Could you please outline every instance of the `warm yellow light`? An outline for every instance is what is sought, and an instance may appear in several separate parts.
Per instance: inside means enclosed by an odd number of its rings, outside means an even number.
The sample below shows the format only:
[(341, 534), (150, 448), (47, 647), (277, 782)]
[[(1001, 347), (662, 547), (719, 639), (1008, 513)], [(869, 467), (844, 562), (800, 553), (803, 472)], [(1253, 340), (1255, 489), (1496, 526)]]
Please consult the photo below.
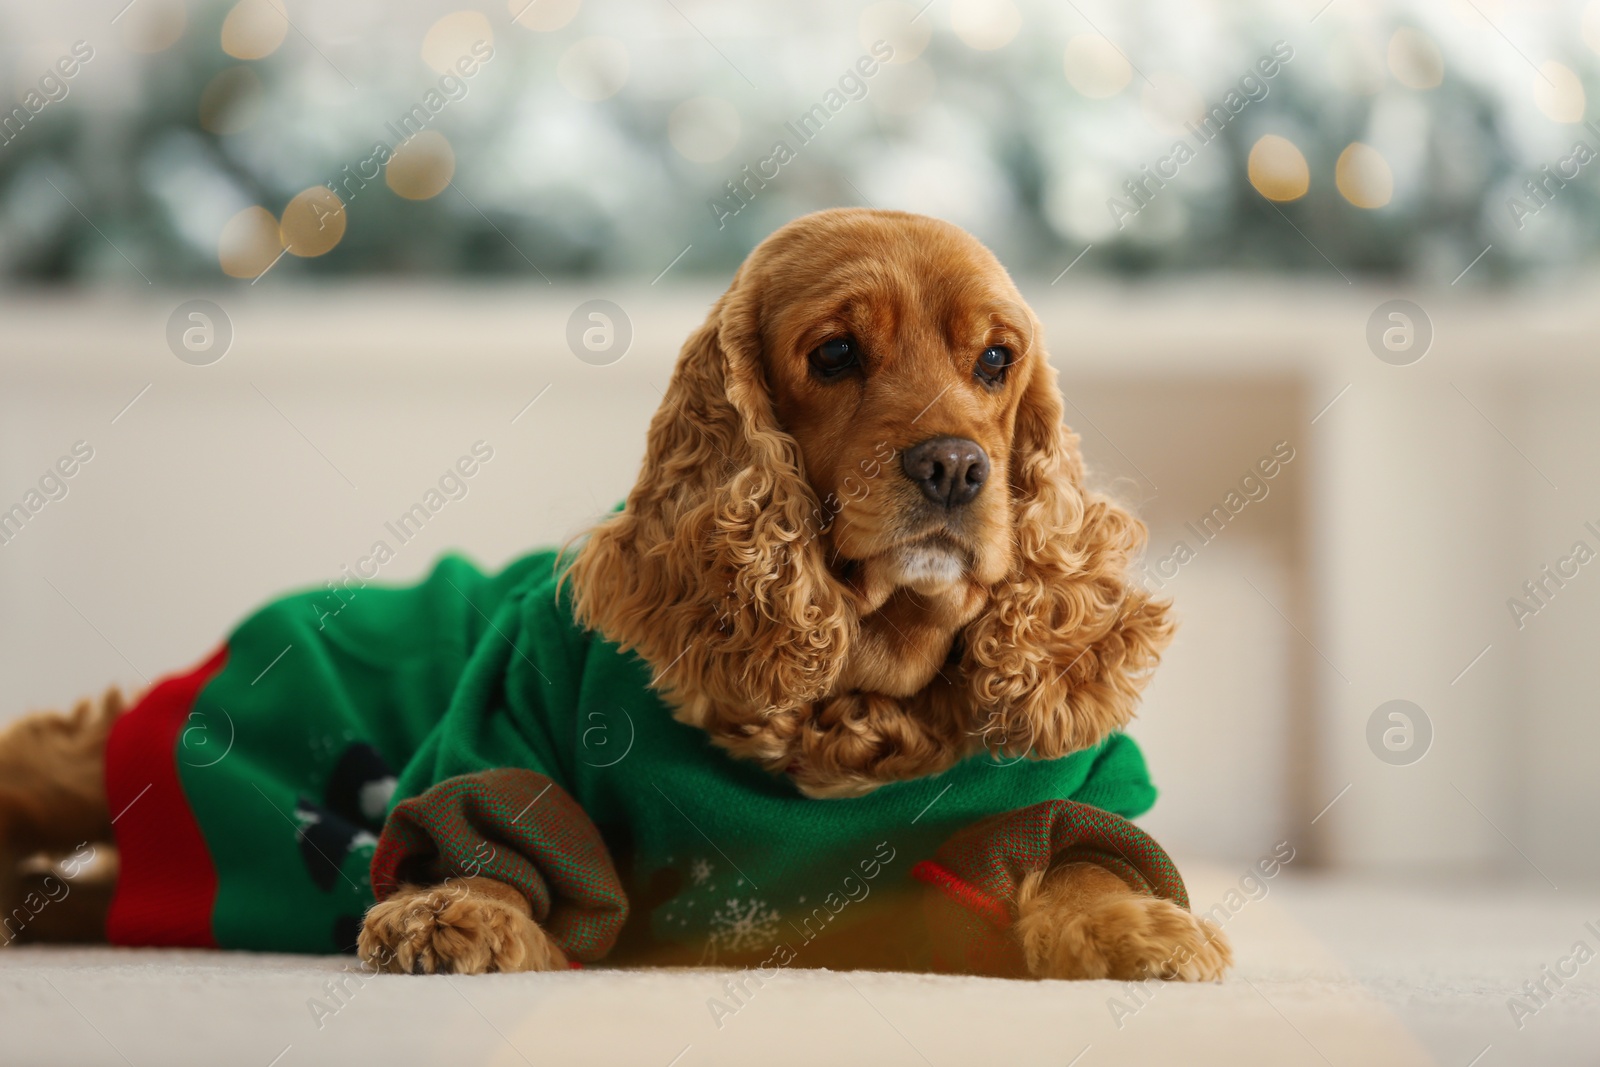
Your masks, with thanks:
[(1261, 195), (1272, 201), (1285, 202), (1297, 199), (1305, 194), (1309, 187), (1309, 169), (1305, 158), (1297, 146), (1282, 136), (1266, 135), (1259, 138), (1249, 153), (1247, 168), (1249, 181)]
[(267, 269), (282, 252), (282, 242), (278, 222), (271, 212), (260, 206), (253, 206), (236, 213), (224, 226), (219, 239), (218, 254), (220, 267), (226, 275), (238, 278), (255, 278)]
[(1388, 163), (1378, 150), (1367, 144), (1356, 142), (1347, 146), (1336, 161), (1335, 182), (1340, 193), (1354, 206), (1369, 209), (1381, 208), (1391, 202), (1394, 186), (1393, 173)]
[(581, 5), (581, 0), (508, 0), (507, 8), (514, 22), (525, 29), (544, 32), (554, 31), (567, 25), (575, 16)]
[(1067, 79), (1078, 92), (1093, 99), (1104, 99), (1115, 95), (1128, 85), (1132, 75), (1132, 69), (1127, 59), (1104, 37), (1097, 34), (1084, 34), (1072, 38), (1065, 47), (1064, 66)]
[(1401, 84), (1409, 88), (1423, 90), (1434, 88), (1441, 84), (1444, 70), (1443, 59), (1437, 44), (1430, 38), (1418, 30), (1409, 27), (1398, 29), (1389, 42), (1387, 57), (1390, 71)]
[(1022, 22), (1021, 12), (1011, 0), (951, 0), (951, 22), (956, 35), (967, 45), (977, 50), (985, 51), (997, 49), (1011, 42), (1020, 30)]
[(270, 55), (282, 45), (289, 27), (289, 22), (280, 0), (239, 0), (224, 19), (220, 32), (222, 50), (232, 57), (245, 60), (255, 60)]
[(882, 41), (894, 50), (888, 63), (901, 64), (914, 60), (924, 51), (931, 37), (931, 18), (924, 13), (919, 19), (919, 8), (896, 0), (886, 0), (871, 5), (862, 10), (858, 20), (858, 38), (863, 48), (870, 51), (877, 42)]
[(385, 180), (390, 189), (403, 198), (414, 200), (424, 200), (436, 196), (448, 186), (455, 169), (455, 158), (452, 147), (445, 136), (433, 130), (425, 130), (401, 144), (385, 167)]
[(1535, 101), (1541, 112), (1554, 121), (1562, 123), (1577, 123), (1582, 121), (1586, 108), (1586, 94), (1581, 81), (1574, 71), (1560, 62), (1550, 60), (1541, 65), (1533, 83)]
[(483, 50), (492, 49), (494, 34), (488, 18), (479, 11), (465, 10), (445, 15), (434, 23), (426, 33), (421, 48), (421, 57), (428, 66), (440, 74), (458, 74), (457, 65), (462, 59), (481, 60)]
[(296, 256), (311, 257), (323, 255), (337, 245), (345, 233), (347, 218), (343, 202), (327, 186), (313, 186), (294, 197), (285, 209), (280, 227), (283, 247)]

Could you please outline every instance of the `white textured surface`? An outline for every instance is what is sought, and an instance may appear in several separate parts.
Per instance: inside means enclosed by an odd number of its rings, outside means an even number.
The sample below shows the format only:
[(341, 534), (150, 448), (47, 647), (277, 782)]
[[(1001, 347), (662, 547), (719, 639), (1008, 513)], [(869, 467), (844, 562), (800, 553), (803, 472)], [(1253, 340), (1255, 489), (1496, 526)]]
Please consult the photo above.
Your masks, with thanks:
[[(1390, 1009), (1444, 1066), (1465, 1067), (1481, 1054), (1476, 1067), (1600, 1063), (1600, 924), (1600, 891), (1594, 886), (1562, 883), (1559, 891), (1538, 880), (1516, 885), (1445, 881), (1399, 885), (1367, 879), (1289, 877), (1271, 899), (1323, 941), (1355, 980)], [(1565, 966), (1577, 970), (1535, 1014), (1514, 1016), (1509, 1002), (1528, 982), (1546, 980), (1544, 968), (1556, 969), (1580, 941), (1588, 947), (1589, 962)]]
[[(1146, 1065), (1151, 1063), (1313, 1065), (1348, 1067), (1436, 1063), (1446, 1067), (1593, 1064), (1600, 1054), (1600, 959), (1589, 963), (1519, 1029), (1507, 999), (1583, 942), (1600, 949), (1586, 922), (1600, 923), (1600, 895), (1594, 889), (1385, 885), (1285, 872), (1227, 922), (1238, 964), (1224, 983), (1212, 985), (1023, 982), (891, 974), (790, 970), (759, 988), (719, 1028), (709, 1008), (711, 997), (736, 1007), (723, 988), (729, 971), (610, 971), (468, 978), (352, 977), (348, 958), (107, 949), (4, 948), (0, 956), (0, 1065), (44, 1065), (329, 1064), (337, 1063), (564, 1064), (934, 1064)], [(1200, 911), (1220, 900), (1244, 872), (1189, 866), (1189, 882)], [(341, 979), (348, 990), (342, 1006), (326, 990)], [(339, 1010), (317, 1020), (313, 999)]]
[[(1447, 899), (1426, 890), (1377, 889), (1284, 874), (1227, 922), (1239, 965), (1223, 984), (1145, 986), (1145, 1006), (1117, 1022), (1111, 1002), (1137, 1006), (1135, 990), (1117, 983), (1039, 983), (875, 973), (787, 972), (757, 990), (719, 1029), (708, 1007), (729, 974), (715, 971), (589, 971), (548, 975), (351, 979), (345, 1005), (318, 1023), (308, 1002), (327, 997), (324, 984), (346, 976), (347, 959), (142, 950), (17, 948), (0, 949), (0, 1063), (161, 1065), (378, 1063), (699, 1065), (812, 1063), (1112, 1065), (1257, 1063), (1349, 1067), (1436, 1063), (1463, 1067), (1490, 1044), (1479, 1065), (1593, 1063), (1593, 1035), (1600, 1032), (1600, 985), (1587, 973), (1568, 987), (1573, 993), (1515, 1030), (1504, 1004), (1506, 994), (1566, 950), (1585, 913), (1600, 914), (1600, 898), (1510, 891)], [(1227, 868), (1190, 868), (1189, 881), (1202, 911), (1239, 882)]]

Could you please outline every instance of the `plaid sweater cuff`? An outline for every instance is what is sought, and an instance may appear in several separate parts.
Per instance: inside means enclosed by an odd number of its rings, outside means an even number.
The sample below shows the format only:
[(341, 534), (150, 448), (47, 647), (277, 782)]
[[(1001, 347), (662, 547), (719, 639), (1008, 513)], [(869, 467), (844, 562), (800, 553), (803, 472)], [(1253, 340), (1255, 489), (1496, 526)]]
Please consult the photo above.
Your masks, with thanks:
[(986, 819), (954, 835), (932, 859), (916, 864), (911, 875), (928, 886), (925, 903), (935, 970), (1006, 977), (1025, 975), (1020, 947), (1012, 933), (1018, 887), (1027, 875), (1066, 862), (1092, 862), (1113, 871), (1137, 891), (1166, 898), (1186, 909), (1189, 905), (1185, 887), (1172, 861), (1156, 842), (1130, 821), (1104, 810), (1072, 801), (1054, 800)]
[(403, 884), (435, 884), (454, 877), (487, 877), (517, 887), (530, 901), (533, 917), (571, 960), (596, 962), (612, 948), (628, 916), (628, 901), (604, 842), (594, 824), (568, 793), (545, 776), (532, 771), (508, 768), (452, 777), (397, 805), (388, 817), (372, 861), (371, 879), (376, 898), (383, 901)]

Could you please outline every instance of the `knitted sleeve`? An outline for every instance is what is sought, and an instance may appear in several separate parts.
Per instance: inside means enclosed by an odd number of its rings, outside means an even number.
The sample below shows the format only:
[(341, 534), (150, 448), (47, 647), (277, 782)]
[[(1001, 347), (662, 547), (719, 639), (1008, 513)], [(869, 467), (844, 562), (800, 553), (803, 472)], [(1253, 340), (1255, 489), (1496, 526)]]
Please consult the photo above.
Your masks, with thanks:
[(400, 803), (390, 812), (373, 858), (370, 877), (377, 900), (384, 900), (404, 883), (433, 884), (454, 877), (487, 877), (517, 887), (530, 901), (533, 917), (572, 960), (594, 963), (612, 948), (628, 915), (628, 902), (608, 851), (595, 825), (566, 791), (542, 773), (507, 768), (454, 777)]
[(1018, 887), (1028, 874), (1046, 869), (1055, 863), (1089, 861), (1108, 868), (1139, 892), (1164, 897), (1185, 908), (1189, 906), (1185, 887), (1171, 859), (1152, 838), (1122, 816), (1078, 801), (1052, 800), (989, 818), (954, 835), (931, 860), (920, 861), (910, 873), (926, 885), (925, 906), (935, 970), (1006, 977), (1026, 974), (1019, 945), (1011, 933)]

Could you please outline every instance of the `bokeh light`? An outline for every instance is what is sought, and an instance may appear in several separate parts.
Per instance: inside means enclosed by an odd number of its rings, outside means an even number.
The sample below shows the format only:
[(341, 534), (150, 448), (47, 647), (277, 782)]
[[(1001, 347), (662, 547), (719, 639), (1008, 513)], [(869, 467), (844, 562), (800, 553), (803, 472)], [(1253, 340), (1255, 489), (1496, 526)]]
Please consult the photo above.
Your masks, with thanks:
[(1064, 65), (1067, 80), (1079, 93), (1094, 99), (1105, 99), (1120, 93), (1131, 80), (1132, 72), (1129, 62), (1106, 38), (1097, 34), (1084, 34), (1072, 38), (1066, 46)]
[[(64, 193), (146, 272), (180, 275), (198, 257), (209, 269), (223, 223), (252, 203), (281, 218), (288, 200), (323, 181), (364, 226), (322, 271), (456, 270), (481, 245), (489, 273), (527, 270), (529, 258), (563, 273), (670, 262), (701, 227), (708, 197), (729, 196), (722, 182), (767, 156), (784, 123), (807, 113), (878, 40), (894, 45), (895, 59), (860, 77), (867, 89), (740, 218), (695, 245), (694, 270), (732, 270), (748, 241), (783, 217), (841, 202), (931, 209), (969, 195), (962, 218), (1016, 219), (987, 234), (1002, 254), (1041, 271), (1092, 239), (1123, 246), (1086, 267), (1120, 276), (1272, 260), (1299, 270), (1301, 249), (1284, 253), (1247, 177), (1250, 149), (1264, 133), (1287, 136), (1315, 171), (1318, 212), (1294, 218), (1343, 270), (1444, 272), (1455, 248), (1485, 247), (1506, 218), (1505, 197), (1572, 153), (1600, 67), (1600, 0), (1454, 0), (1410, 6), (1339, 0), (1302, 36), (1281, 28), (1295, 55), (1226, 130), (1162, 188), (1134, 224), (1091, 238), (1108, 198), (1163, 157), (1227, 97), (1280, 35), (1264, 12), (1225, 14), (1209, 5), (1072, 11), (1045, 0), (861, 0), (824, 19), (801, 7), (777, 13), (728, 1), (610, 6), (576, 0), (453, 0), (417, 5), (350, 0), (324, 5), (279, 0), (119, 0), (93, 57), (52, 91), (40, 81), (73, 48), (77, 27), (19, 34), (0, 80), (36, 118), (11, 123), (27, 131), (0, 149), (0, 272), (37, 279), (107, 276), (121, 258), (77, 237)], [(1600, 203), (1577, 182), (1555, 213), (1578, 221), (1489, 264), (1481, 284), (1518, 277), (1538, 263), (1579, 262), (1600, 247)], [(550, 254), (524, 258), (493, 229), (505, 220)], [(453, 165), (484, 215), (452, 201)], [(416, 212), (410, 197), (445, 198), (450, 216)], [(422, 128), (443, 134), (417, 142), (387, 171), (394, 148)], [(1309, 176), (1262, 187), (1283, 197), (1310, 186)], [(1221, 227), (1244, 235), (1223, 250), (1203, 245)], [(1381, 224), (1354, 226), (1355, 206), (1382, 211)], [(149, 48), (175, 42), (155, 56), (130, 54), (124, 36)], [(83, 167), (105, 172), (71, 186), (65, 178)], [(487, 71), (461, 76), (468, 55)], [(1409, 226), (1429, 239), (1395, 241)]]
[(1577, 123), (1583, 120), (1586, 107), (1586, 94), (1581, 81), (1574, 71), (1560, 62), (1550, 60), (1543, 63), (1534, 77), (1533, 86), (1535, 102), (1541, 112), (1554, 121), (1562, 123)]
[(224, 52), (235, 58), (246, 60), (260, 59), (274, 53), (282, 44), (289, 28), (289, 22), (280, 0), (239, 0), (224, 19), (220, 32), (221, 46)]
[(385, 182), (391, 190), (405, 199), (424, 200), (436, 196), (448, 187), (455, 170), (455, 156), (452, 146), (443, 134), (431, 129), (422, 131), (400, 145), (385, 167)]
[(1431, 38), (1415, 28), (1403, 27), (1395, 32), (1388, 45), (1387, 58), (1390, 71), (1401, 84), (1409, 88), (1423, 90), (1435, 88), (1442, 83), (1444, 69), (1443, 58), (1437, 45)]
[(1305, 195), (1309, 188), (1309, 169), (1306, 159), (1298, 147), (1286, 138), (1275, 135), (1264, 135), (1255, 142), (1249, 154), (1247, 166), (1248, 178), (1254, 188), (1268, 200), (1280, 202), (1292, 201)]
[(218, 258), (221, 270), (231, 278), (255, 278), (269, 267), (283, 250), (282, 238), (278, 221), (271, 212), (260, 206), (252, 206), (241, 211), (230, 218), (222, 229), (218, 245)]
[(925, 15), (919, 18), (919, 9), (896, 0), (871, 4), (861, 12), (858, 23), (858, 36), (863, 48), (870, 50), (873, 44), (881, 40), (893, 47), (893, 55), (889, 62), (896, 64), (909, 63), (922, 54), (931, 37), (930, 19)]
[(596, 101), (614, 96), (627, 82), (630, 71), (630, 56), (626, 45), (620, 40), (603, 36), (593, 36), (577, 41), (566, 50), (557, 64), (557, 77), (565, 88), (579, 100)]
[(564, 27), (575, 17), (581, 6), (581, 0), (508, 0), (507, 9), (515, 23), (525, 29), (543, 32), (550, 32)]
[(1487, 30), (1499, 22), (1505, 12), (1505, 0), (1448, 0), (1446, 7), (1455, 18), (1475, 31)]
[(1013, 0), (951, 0), (951, 23), (955, 33), (968, 46), (981, 51), (998, 49), (1010, 43), (1016, 36), (1022, 26), (1022, 15)]
[(185, 6), (178, 0), (143, 0), (126, 8), (117, 22), (117, 29), (125, 45), (133, 52), (151, 54), (165, 51), (181, 39), (186, 28), (187, 18)]
[(1335, 185), (1346, 200), (1355, 206), (1367, 209), (1381, 208), (1391, 201), (1394, 188), (1393, 172), (1387, 161), (1375, 147), (1356, 141), (1347, 146), (1337, 159), (1335, 170)]
[(322, 255), (336, 247), (345, 233), (347, 220), (344, 204), (328, 187), (318, 185), (305, 190), (293, 198), (285, 208), (280, 226), (283, 247), (296, 256), (313, 257)]
[(476, 10), (464, 10), (445, 15), (431, 26), (424, 37), (420, 56), (429, 67), (440, 74), (457, 73), (456, 65), (463, 58), (478, 58), (474, 52), (474, 47), (493, 46), (494, 34), (487, 17)]

